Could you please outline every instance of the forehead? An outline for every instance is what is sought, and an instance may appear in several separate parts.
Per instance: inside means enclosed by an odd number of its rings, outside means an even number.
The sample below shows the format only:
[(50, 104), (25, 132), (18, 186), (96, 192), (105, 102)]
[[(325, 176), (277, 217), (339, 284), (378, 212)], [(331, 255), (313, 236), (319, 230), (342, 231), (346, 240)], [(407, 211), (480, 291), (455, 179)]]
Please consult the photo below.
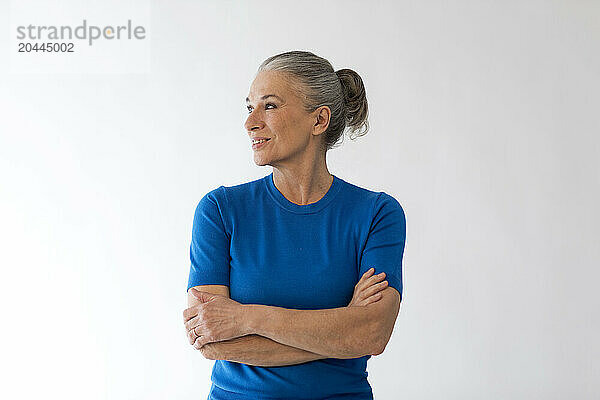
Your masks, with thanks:
[(289, 75), (279, 71), (260, 71), (257, 75), (251, 85), (248, 96), (250, 101), (258, 101), (263, 95), (274, 94), (287, 100), (287, 99), (291, 97), (293, 90), (291, 84)]

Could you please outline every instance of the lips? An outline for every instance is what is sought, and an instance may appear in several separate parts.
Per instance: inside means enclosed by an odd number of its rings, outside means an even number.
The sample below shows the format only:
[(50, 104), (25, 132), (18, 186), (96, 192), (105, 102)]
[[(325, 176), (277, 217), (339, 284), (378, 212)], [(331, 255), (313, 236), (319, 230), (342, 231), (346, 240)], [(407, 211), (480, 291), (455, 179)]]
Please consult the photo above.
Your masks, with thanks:
[[(256, 143), (254, 142), (251, 143), (252, 149), (257, 150), (261, 148), (267, 144), (269, 140), (269, 138), (265, 138), (265, 141), (257, 142)], [(255, 140), (262, 140), (257, 138), (256, 138)]]

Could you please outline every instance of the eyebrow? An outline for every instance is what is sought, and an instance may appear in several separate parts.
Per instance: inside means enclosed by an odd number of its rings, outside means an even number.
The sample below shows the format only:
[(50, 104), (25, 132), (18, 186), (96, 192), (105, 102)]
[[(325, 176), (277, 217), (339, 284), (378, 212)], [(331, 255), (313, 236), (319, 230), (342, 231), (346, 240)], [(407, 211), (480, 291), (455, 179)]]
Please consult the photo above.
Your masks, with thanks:
[[(278, 99), (279, 101), (283, 102), (283, 99), (278, 96), (274, 94), (268, 94), (261, 97), (260, 100), (264, 100), (270, 97), (274, 97)], [(250, 100), (247, 96), (246, 101), (246, 103), (250, 102)]]

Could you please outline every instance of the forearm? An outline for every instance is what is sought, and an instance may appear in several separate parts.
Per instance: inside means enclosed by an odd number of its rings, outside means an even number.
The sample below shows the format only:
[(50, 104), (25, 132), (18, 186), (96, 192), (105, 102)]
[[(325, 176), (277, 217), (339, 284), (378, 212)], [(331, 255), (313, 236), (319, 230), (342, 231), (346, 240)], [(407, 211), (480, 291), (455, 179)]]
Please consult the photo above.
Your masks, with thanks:
[(293, 365), (328, 357), (322, 355), (279, 343), (271, 339), (253, 334), (224, 341), (209, 343), (203, 346), (201, 350), (204, 356), (210, 359), (232, 361), (250, 365), (267, 367), (278, 366)]
[(333, 358), (355, 358), (367, 355), (377, 354), (381, 345), (378, 320), (368, 305), (364, 307), (348, 307), (314, 310), (300, 310), (253, 304), (243, 306), (247, 308), (247, 317), (246, 321), (248, 332), (269, 338), (279, 343)]

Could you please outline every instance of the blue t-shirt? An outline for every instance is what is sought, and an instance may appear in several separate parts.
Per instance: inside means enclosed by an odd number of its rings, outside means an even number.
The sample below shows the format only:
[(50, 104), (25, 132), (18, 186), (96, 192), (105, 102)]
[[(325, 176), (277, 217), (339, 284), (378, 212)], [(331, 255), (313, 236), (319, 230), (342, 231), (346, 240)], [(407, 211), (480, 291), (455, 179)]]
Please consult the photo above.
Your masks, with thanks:
[[(260, 179), (230, 187), (221, 186), (207, 193), (200, 201), (195, 211), (190, 249), (191, 264), (188, 287), (212, 284), (229, 286), (230, 298), (244, 304), (259, 304), (298, 309), (320, 309), (344, 307), (351, 301), (355, 284), (370, 267), (375, 267), (375, 274), (385, 271), (388, 284), (402, 294), (402, 261), (406, 232), (406, 223), (403, 209), (397, 200), (384, 192), (375, 192), (351, 184), (335, 176), (326, 194), (317, 202), (300, 206), (289, 200), (275, 187), (272, 173)], [(367, 378), (366, 364), (370, 356), (350, 359), (327, 358), (290, 366), (262, 367), (216, 359), (212, 370), (210, 399), (256, 400), (261, 399), (372, 399), (372, 390)]]

